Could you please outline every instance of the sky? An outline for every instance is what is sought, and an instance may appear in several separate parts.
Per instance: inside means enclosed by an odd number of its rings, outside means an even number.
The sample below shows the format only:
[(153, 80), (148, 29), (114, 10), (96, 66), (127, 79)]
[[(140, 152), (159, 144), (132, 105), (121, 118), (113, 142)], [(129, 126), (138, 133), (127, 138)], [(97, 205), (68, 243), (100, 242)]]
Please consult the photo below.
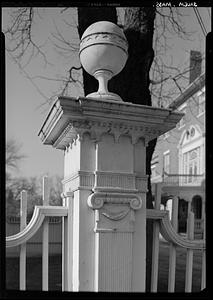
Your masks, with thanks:
[[(63, 151), (55, 149), (51, 146), (43, 145), (38, 135), (38, 133), (48, 112), (48, 105), (43, 105), (44, 99), (38, 89), (48, 96), (57, 94), (58, 82), (36, 78), (34, 81), (38, 88), (35, 87), (32, 83), (13, 61), (10, 55), (6, 53), (6, 139), (14, 138), (21, 147), (20, 152), (26, 155), (26, 158), (21, 161), (19, 165), (19, 169), (13, 176), (41, 176), (45, 174), (63, 176)], [(59, 29), (63, 26), (60, 13), (55, 8), (43, 8), (34, 30), (35, 37), (39, 36), (36, 41), (40, 44), (43, 39), (46, 43), (44, 49), (51, 61), (55, 65), (46, 67), (39, 56), (35, 57), (26, 67), (26, 71), (31, 77), (40, 75), (59, 78), (64, 75), (67, 70), (67, 59), (73, 62), (73, 65), (79, 66), (78, 53), (68, 52), (66, 59), (59, 53), (55, 52), (50, 41), (54, 37), (50, 34), (53, 33), (53, 25)], [(184, 64), (189, 59), (188, 54), (191, 49), (201, 51), (205, 51), (205, 42), (204, 35), (194, 12), (192, 9), (187, 12), (190, 16), (184, 19), (188, 29), (195, 32), (189, 42), (181, 40), (176, 37), (170, 40), (171, 49), (167, 55), (174, 60), (176, 64)], [(203, 8), (199, 7), (199, 11), (208, 33), (211, 27), (210, 20), (210, 8)], [(76, 28), (70, 26), (64, 29), (63, 34), (71, 41), (76, 41)], [(65, 11), (63, 17), (66, 20), (72, 20), (74, 26), (76, 22), (75, 10), (70, 16), (70, 11)], [(82, 95), (82, 88), (73, 86), (68, 96), (77, 96)], [(3, 10), (2, 14), (3, 18), (3, 29), (8, 22), (8, 8)]]

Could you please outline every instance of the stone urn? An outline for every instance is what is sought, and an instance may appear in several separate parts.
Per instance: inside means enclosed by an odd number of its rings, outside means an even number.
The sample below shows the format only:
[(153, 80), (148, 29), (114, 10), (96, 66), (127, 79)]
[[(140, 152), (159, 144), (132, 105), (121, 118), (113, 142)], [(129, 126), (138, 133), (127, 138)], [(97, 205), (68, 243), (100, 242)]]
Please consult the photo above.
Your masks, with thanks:
[(93, 76), (98, 80), (99, 84), (98, 91), (87, 95), (86, 97), (90, 97), (95, 98), (102, 100), (115, 100), (122, 101), (121, 97), (116, 94), (109, 92), (107, 87), (108, 85), (108, 80), (109, 80), (123, 69), (126, 63), (128, 56), (128, 44), (125, 36), (121, 28), (115, 24), (111, 22), (105, 21), (101, 21), (91, 24), (85, 31), (81, 38), (79, 56), (80, 54), (80, 60), (83, 67), (89, 74)]

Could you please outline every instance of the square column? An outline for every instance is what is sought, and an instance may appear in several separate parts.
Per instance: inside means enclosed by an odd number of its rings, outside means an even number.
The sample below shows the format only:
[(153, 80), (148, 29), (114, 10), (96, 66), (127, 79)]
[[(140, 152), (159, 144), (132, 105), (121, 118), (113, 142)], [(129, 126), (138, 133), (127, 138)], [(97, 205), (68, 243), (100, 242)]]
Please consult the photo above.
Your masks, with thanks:
[(145, 292), (146, 250), (146, 205), (147, 177), (145, 173), (146, 167), (146, 147), (148, 142), (156, 137), (173, 128), (183, 115), (164, 109), (159, 109), (130, 103), (111, 101), (103, 101), (87, 98), (78, 98), (60, 97), (52, 107), (45, 121), (39, 134), (44, 144), (49, 144), (56, 148), (64, 151), (64, 178), (63, 183), (65, 200), (63, 204), (69, 207), (68, 214), (64, 221), (63, 248), (64, 263), (69, 262), (68, 266), (64, 267), (63, 290), (84, 291)]

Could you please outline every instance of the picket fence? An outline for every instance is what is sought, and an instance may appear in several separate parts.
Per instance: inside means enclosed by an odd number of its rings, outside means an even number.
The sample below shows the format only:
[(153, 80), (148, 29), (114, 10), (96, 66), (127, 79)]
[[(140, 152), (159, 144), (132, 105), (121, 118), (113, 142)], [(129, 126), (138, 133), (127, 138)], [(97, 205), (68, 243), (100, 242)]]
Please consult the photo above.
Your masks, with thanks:
[[(164, 210), (160, 210), (161, 198), (161, 183), (155, 184), (155, 200), (154, 209), (147, 209), (147, 219), (153, 219), (153, 243), (152, 262), (151, 285), (151, 292), (158, 292), (159, 259), (160, 235), (169, 243), (169, 263), (168, 286), (168, 292), (175, 292), (176, 259), (177, 247), (181, 247), (186, 248), (187, 253), (186, 257), (185, 292), (192, 292), (193, 266), (193, 254), (194, 250), (200, 250), (202, 254), (201, 291), (206, 287), (206, 258), (205, 235), (205, 219), (204, 222), (204, 236), (202, 240), (194, 240), (194, 216), (193, 212), (189, 212), (187, 224), (187, 237), (183, 237), (177, 233), (178, 225), (178, 197), (173, 199), (172, 215), (171, 222), (169, 218), (169, 212)], [(72, 274), (69, 268), (69, 257), (68, 253), (69, 247), (68, 234), (68, 228), (70, 220), (69, 207), (66, 205), (72, 196), (72, 193), (67, 193), (64, 197), (63, 206), (49, 206), (48, 177), (43, 177), (43, 206), (35, 206), (33, 215), (28, 225), (26, 221), (27, 217), (27, 192), (22, 190), (21, 195), (20, 222), (20, 232), (12, 236), (6, 237), (6, 247), (14, 247), (20, 245), (19, 266), (19, 286), (20, 290), (26, 290), (26, 256), (27, 258), (26, 245), (27, 241), (42, 227), (42, 291), (48, 291), (48, 272), (49, 266), (48, 262), (49, 254), (49, 217), (61, 217), (63, 222), (62, 231), (62, 256), (62, 291), (70, 290), (69, 283), (69, 279)]]

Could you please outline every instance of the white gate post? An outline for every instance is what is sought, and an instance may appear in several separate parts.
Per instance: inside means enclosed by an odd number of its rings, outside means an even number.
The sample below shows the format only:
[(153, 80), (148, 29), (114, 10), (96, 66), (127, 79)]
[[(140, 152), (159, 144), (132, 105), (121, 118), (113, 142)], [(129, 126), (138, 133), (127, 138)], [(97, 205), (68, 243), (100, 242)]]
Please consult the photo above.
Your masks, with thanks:
[[(19, 276), (20, 284), (19, 282), (20, 290), (26, 290), (26, 255), (27, 247), (26, 243), (24, 243), (20, 245), (20, 249), (19, 268)], [(21, 193), (21, 198), (20, 217), (20, 231), (24, 230), (27, 224), (27, 191), (23, 190)]]
[[(64, 193), (72, 192), (72, 197), (67, 197), (65, 205), (69, 207), (68, 216), (64, 220), (63, 247), (64, 258), (63, 265), (63, 290), (82, 291), (145, 291), (146, 231), (146, 204), (147, 178), (145, 174), (146, 148), (147, 142), (168, 128), (173, 126), (179, 115), (166, 110), (159, 109), (122, 102), (99, 101), (94, 99), (60, 97), (52, 108), (40, 134), (45, 144), (51, 144), (56, 148), (64, 150)], [(61, 118), (57, 117), (60, 111)]]
[[(156, 108), (124, 102), (116, 95), (107, 91), (107, 81), (114, 71), (121, 70), (120, 63), (125, 64), (126, 51), (125, 36), (120, 33), (121, 29), (110, 22), (102, 22), (100, 26), (92, 26), (100, 31), (100, 35), (89, 30), (89, 39), (84, 35), (80, 51), (87, 50), (95, 43), (90, 42), (95, 35), (95, 40), (100, 47), (107, 45), (109, 51), (106, 56), (100, 57), (101, 52), (104, 56), (106, 51), (101, 51), (88, 58), (84, 55), (87, 71), (97, 70), (94, 74), (102, 85), (101, 89), (87, 97), (59, 97), (52, 107), (39, 133), (43, 143), (64, 151), (64, 178), (63, 183), (66, 200), (64, 204), (68, 207), (68, 216), (64, 218), (63, 241), (63, 290), (82, 291), (88, 291), (145, 292), (146, 250), (146, 197), (147, 187), (146, 164), (146, 147), (149, 141), (172, 129), (184, 114), (161, 108)], [(66, 197), (67, 192), (72, 192), (72, 197)], [(107, 68), (112, 68), (111, 72), (106, 72), (105, 63)], [(107, 23), (106, 28), (102, 28), (103, 23)], [(108, 32), (109, 28), (116, 32)], [(125, 99), (130, 101), (135, 99)]]
[(72, 266), (73, 260), (72, 256), (73, 240), (72, 215), (73, 216), (72, 210), (72, 206), (73, 194), (72, 192), (62, 193), (63, 202), (63, 206), (67, 207), (68, 209), (68, 215), (67, 217), (63, 217), (62, 230), (62, 291), (72, 291)]

